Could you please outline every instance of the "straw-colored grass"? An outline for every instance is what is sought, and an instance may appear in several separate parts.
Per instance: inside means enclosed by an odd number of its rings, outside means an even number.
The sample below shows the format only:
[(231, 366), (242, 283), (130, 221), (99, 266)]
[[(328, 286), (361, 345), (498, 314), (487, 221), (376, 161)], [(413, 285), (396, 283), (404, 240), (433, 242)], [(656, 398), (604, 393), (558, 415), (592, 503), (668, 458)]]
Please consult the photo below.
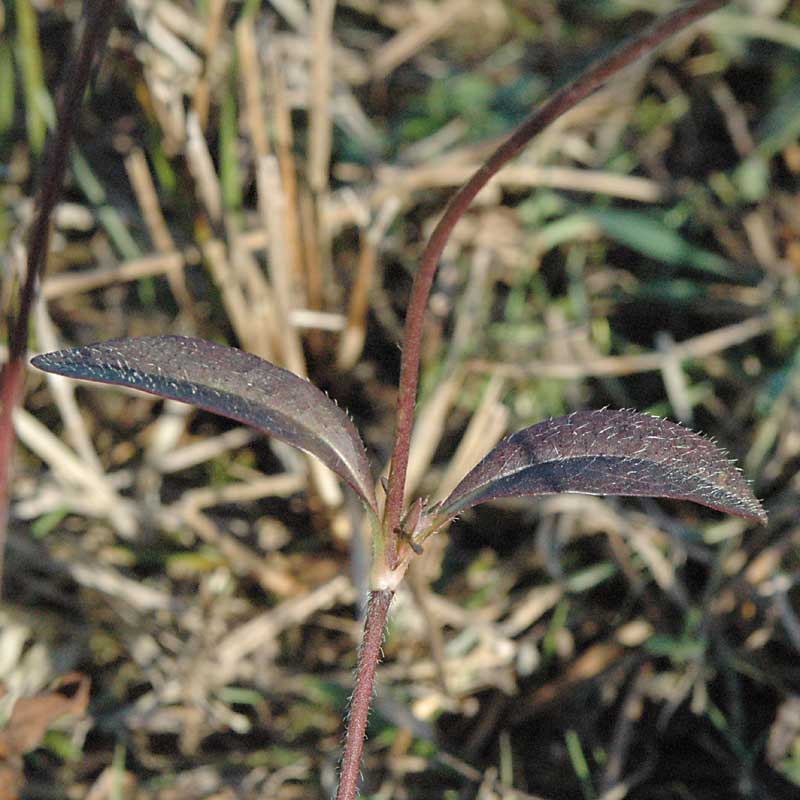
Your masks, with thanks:
[[(740, 3), (707, 19), (565, 117), (482, 191), (445, 252), (433, 294), (425, 341), (420, 413), (408, 484), (416, 494), (440, 496), (506, 432), (576, 407), (631, 407), (689, 421), (717, 439), (743, 466), (771, 515), (765, 531), (687, 505), (568, 496), (480, 508), (431, 541), (394, 608), (364, 762), (365, 798), (681, 798), (788, 797), (800, 791), (798, 518), (800, 438), (797, 57), (800, 5)], [(353, 415), (379, 469), (391, 441), (402, 320), (415, 261), (448, 196), (539, 98), (649, 19), (645, 3), (281, 1), (272, 4), (130, 0), (120, 10), (80, 126), (68, 192), (58, 214), (31, 347), (44, 350), (123, 335), (188, 333), (234, 344), (308, 375)], [(55, 722), (23, 762), (27, 798), (310, 798), (331, 796), (353, 666), (368, 543), (358, 506), (317, 462), (210, 415), (118, 390), (74, 385), (31, 371), (25, 406), (14, 419), (19, 440), (0, 624), (0, 727), (17, 697), (43, 695), (58, 677), (75, 670), (92, 680), (88, 712)], [(0, 78), (12, 63), (13, 113), (0, 116), (2, 302), (11, 303), (51, 101), (74, 37), (75, 2), (41, 7), (19, 0), (1, 19)]]

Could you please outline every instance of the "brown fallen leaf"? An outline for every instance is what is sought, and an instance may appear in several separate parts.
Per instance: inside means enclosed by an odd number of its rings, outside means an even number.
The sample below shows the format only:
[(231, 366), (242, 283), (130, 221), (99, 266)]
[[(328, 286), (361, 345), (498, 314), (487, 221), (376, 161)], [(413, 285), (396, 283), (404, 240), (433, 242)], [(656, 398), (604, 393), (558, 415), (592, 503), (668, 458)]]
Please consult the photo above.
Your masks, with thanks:
[(90, 679), (86, 676), (75, 672), (62, 677), (52, 689), (33, 696), (18, 699), (5, 726), (0, 732), (0, 800), (17, 800), (24, 778), (22, 757), (39, 746), (48, 730), (56, 720), (66, 715), (81, 716), (87, 711), (90, 689)]

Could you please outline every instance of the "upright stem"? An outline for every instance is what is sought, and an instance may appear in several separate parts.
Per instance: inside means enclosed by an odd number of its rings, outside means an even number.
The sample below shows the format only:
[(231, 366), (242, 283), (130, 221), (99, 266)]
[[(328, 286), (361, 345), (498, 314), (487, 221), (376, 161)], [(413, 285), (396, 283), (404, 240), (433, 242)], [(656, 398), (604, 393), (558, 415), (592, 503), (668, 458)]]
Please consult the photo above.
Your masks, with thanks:
[(56, 115), (57, 124), (52, 144), (48, 149), (42, 180), (36, 200), (35, 214), (29, 237), (26, 279), (20, 297), (20, 305), (9, 347), (9, 361), (21, 357), (26, 349), (28, 324), (37, 280), (44, 271), (49, 245), (51, 215), (62, 189), (68, 154), (95, 55), (106, 39), (110, 26), (111, 13), (116, 0), (85, 0), (83, 17), (84, 31), (63, 87)]
[(548, 125), (597, 90), (618, 72), (652, 50), (667, 38), (707, 14), (725, 5), (729, 0), (698, 0), (657, 21), (647, 31), (624, 43), (609, 56), (584, 72), (535, 110), (490, 157), (450, 200), (425, 249), (413, 285), (406, 317), (400, 372), (397, 423), (389, 478), (383, 528), (387, 537), (387, 562), (393, 568), (397, 562), (397, 533), (402, 513), (411, 434), (418, 383), (422, 329), (425, 311), (438, 262), (454, 227), (478, 193), (494, 175)]
[(14, 439), (13, 422), (13, 411), (19, 400), (22, 390), (23, 382), (22, 378), (23, 370), (22, 360), (18, 359), (7, 361), (0, 372), (0, 596), (2, 592), (2, 580), (4, 569), (5, 548), (6, 544), (9, 501), (9, 482)]
[(335, 800), (353, 800), (357, 795), (361, 758), (367, 721), (373, 693), (375, 671), (380, 658), (384, 630), (389, 608), (394, 595), (391, 590), (379, 590), (370, 593), (362, 640), (356, 667), (356, 683), (351, 700), (344, 752), (341, 765), (340, 780)]
[(49, 245), (52, 213), (62, 189), (68, 153), (95, 55), (104, 45), (110, 26), (111, 16), (116, 0), (85, 0), (83, 12), (83, 34), (64, 83), (57, 106), (55, 133), (47, 148), (41, 182), (36, 199), (34, 217), (29, 236), (26, 275), (20, 294), (16, 319), (9, 323), (9, 347), (8, 360), (0, 373), (0, 495), (0, 581), (2, 578), (8, 513), (10, 464), (14, 439), (12, 421), (13, 410), (22, 393), (24, 371), (21, 364), (27, 348), (29, 321), (37, 283), (44, 273)]

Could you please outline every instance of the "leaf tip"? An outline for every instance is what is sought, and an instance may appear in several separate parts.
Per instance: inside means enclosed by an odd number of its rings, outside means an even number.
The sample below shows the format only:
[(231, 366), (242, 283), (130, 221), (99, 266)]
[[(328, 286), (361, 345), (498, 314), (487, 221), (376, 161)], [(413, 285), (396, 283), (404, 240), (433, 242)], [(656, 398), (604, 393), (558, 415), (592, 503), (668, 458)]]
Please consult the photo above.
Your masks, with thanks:
[(46, 373), (59, 374), (68, 374), (67, 370), (70, 368), (70, 362), (67, 357), (70, 351), (66, 350), (58, 350), (37, 355), (30, 359), (30, 365)]

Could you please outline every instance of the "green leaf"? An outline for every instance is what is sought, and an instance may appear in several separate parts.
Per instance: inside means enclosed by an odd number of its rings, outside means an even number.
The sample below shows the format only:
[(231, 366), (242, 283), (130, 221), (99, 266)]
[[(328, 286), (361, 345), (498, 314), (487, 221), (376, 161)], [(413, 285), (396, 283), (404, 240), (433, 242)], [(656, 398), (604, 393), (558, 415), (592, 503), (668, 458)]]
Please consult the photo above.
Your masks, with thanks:
[(719, 255), (688, 242), (679, 233), (648, 213), (628, 210), (609, 209), (605, 210), (587, 210), (583, 212), (587, 217), (597, 223), (606, 235), (623, 245), (649, 258), (671, 266), (687, 266), (717, 277), (740, 279), (742, 270)]

